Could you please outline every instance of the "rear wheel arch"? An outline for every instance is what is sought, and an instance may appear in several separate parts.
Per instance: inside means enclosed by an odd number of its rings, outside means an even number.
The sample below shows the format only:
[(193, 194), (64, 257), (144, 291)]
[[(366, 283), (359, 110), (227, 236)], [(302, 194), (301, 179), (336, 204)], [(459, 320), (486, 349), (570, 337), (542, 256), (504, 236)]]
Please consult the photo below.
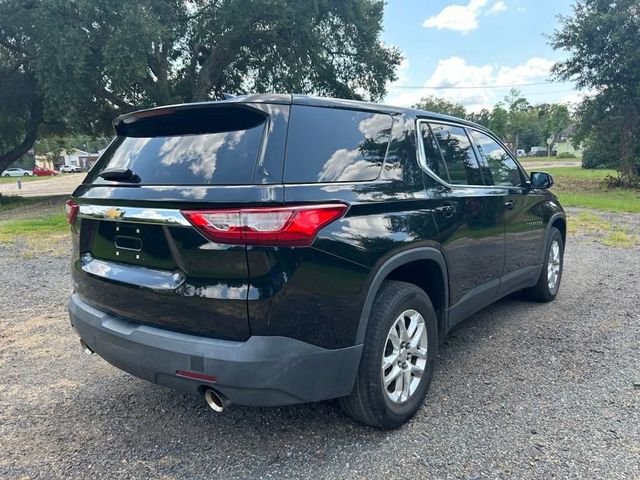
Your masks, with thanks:
[(380, 287), (385, 280), (395, 280), (414, 284), (425, 292), (429, 297), (437, 314), (439, 339), (443, 338), (446, 332), (446, 314), (448, 307), (448, 276), (445, 258), (440, 251), (432, 247), (419, 247), (398, 253), (385, 261), (380, 267), (376, 269), (370, 282), (367, 294), (362, 311), (356, 335), (356, 345), (364, 341), (373, 304)]

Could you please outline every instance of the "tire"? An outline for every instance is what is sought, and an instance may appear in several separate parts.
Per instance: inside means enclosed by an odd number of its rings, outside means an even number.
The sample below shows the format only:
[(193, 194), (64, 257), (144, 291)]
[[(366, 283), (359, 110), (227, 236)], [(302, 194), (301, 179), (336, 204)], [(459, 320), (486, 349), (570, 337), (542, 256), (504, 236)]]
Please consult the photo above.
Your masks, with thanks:
[(26, 177), (30, 176), (30, 174), (29, 173), (25, 173), (25, 174), (22, 175)]
[[(386, 429), (397, 428), (409, 420), (420, 408), (426, 395), (433, 375), (438, 343), (437, 319), (431, 301), (424, 291), (413, 284), (396, 281), (385, 281), (378, 292), (371, 311), (360, 364), (354, 388), (350, 395), (340, 399), (341, 406), (346, 413), (357, 421), (374, 427)], [(400, 321), (411, 331), (415, 321), (418, 325), (414, 336), (410, 337), (420, 348), (422, 355), (405, 357), (407, 351), (402, 347), (397, 349), (389, 336), (393, 336), (397, 342), (402, 339), (392, 333), (401, 331)], [(403, 373), (385, 389), (382, 375), (392, 376), (399, 368)], [(397, 394), (398, 386), (405, 386), (405, 378), (409, 378), (410, 393), (404, 398), (405, 388), (400, 388), (401, 392), (398, 398), (392, 399)], [(397, 359), (383, 371), (383, 357), (386, 353), (389, 359), (393, 357)], [(411, 371), (423, 369), (420, 376), (415, 376)], [(423, 329), (426, 334), (426, 340), (419, 334)], [(400, 355), (394, 357), (396, 350)], [(410, 377), (405, 376), (408, 370)], [(418, 330), (422, 324), (422, 330)]]
[[(550, 238), (545, 253), (543, 267), (537, 282), (535, 286), (523, 290), (525, 297), (531, 300), (539, 302), (549, 302), (555, 299), (559, 290), (562, 276), (564, 247), (561, 233), (557, 228), (551, 227)], [(550, 265), (555, 265), (556, 274), (554, 283), (552, 277)], [(557, 257), (554, 251), (555, 245), (557, 245)]]
[(4, 177), (10, 177), (10, 174), (5, 174)]

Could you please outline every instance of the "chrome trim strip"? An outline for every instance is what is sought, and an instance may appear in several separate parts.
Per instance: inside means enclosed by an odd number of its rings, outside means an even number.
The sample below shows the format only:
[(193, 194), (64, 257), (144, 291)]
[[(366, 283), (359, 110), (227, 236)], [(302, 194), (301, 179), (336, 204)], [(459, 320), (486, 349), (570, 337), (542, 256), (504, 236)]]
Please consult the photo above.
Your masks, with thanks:
[(79, 211), (79, 216), (83, 218), (122, 222), (183, 226), (191, 226), (187, 219), (181, 214), (179, 210), (154, 208), (95, 205), (81, 204)]
[(185, 277), (180, 271), (162, 271), (139, 266), (129, 265), (95, 259), (89, 254), (83, 254), (80, 260), (82, 270), (89, 274), (106, 279), (132, 285), (144, 287), (159, 291), (174, 291), (185, 282)]
[[(472, 129), (484, 134), (488, 133), (479, 129), (452, 122), (436, 120), (432, 120), (421, 118), (416, 119), (416, 136), (418, 161), (419, 165), (428, 175), (448, 189), (461, 188), (476, 188), (485, 189), (489, 188), (508, 189), (523, 188), (522, 186), (518, 187), (514, 186), (494, 185), (478, 185), (456, 184), (451, 184), (442, 179), (428, 167), (426, 160), (426, 153), (424, 149), (424, 142), (421, 133), (420, 126), (422, 123), (431, 124), (431, 123), (448, 125), (466, 129)], [(506, 147), (492, 135), (488, 135), (506, 150), (512, 160), (513, 158)], [(520, 163), (513, 159), (522, 173), (523, 169)], [(472, 142), (472, 146), (475, 156), (475, 146)], [(526, 171), (524, 173), (527, 180)]]

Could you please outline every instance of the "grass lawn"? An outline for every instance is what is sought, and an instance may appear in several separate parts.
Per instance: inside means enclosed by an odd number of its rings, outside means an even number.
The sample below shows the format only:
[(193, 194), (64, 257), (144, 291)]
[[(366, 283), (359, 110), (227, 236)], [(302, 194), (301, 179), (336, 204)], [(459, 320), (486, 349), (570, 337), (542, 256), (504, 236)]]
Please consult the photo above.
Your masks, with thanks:
[(12, 220), (5, 221), (0, 223), (0, 241), (11, 239), (17, 236), (29, 237), (46, 236), (61, 234), (67, 234), (69, 230), (69, 226), (63, 213), (59, 213), (49, 216)]
[(6, 196), (0, 198), (0, 244), (12, 244), (21, 245), (20, 251), (22, 256), (29, 257), (41, 254), (59, 255), (67, 253), (69, 246), (69, 226), (66, 222), (64, 211), (64, 203), (68, 195), (60, 196), (32, 197)]
[(13, 244), (19, 246), (19, 255), (25, 258), (30, 258), (67, 255), (70, 248), (69, 237), (69, 226), (63, 213), (55, 213), (50, 215), (4, 221), (0, 221), (0, 244)]
[(580, 167), (559, 167), (549, 171), (554, 178), (555, 184), (552, 190), (565, 206), (571, 206), (596, 209), (614, 212), (621, 212), (640, 213), (640, 191), (615, 188), (607, 190), (602, 186), (602, 182), (607, 175), (617, 176), (615, 170), (602, 170), (584, 169)]
[[(61, 211), (62, 211), (64, 203), (69, 195), (42, 196), (40, 197), (25, 197), (14, 195), (8, 195), (0, 197), (0, 213), (7, 212), (14, 210), (19, 211), (22, 209), (30, 207), (40, 207), (44, 208), (54, 206), (59, 206)], [(0, 221), (2, 218), (0, 215)]]

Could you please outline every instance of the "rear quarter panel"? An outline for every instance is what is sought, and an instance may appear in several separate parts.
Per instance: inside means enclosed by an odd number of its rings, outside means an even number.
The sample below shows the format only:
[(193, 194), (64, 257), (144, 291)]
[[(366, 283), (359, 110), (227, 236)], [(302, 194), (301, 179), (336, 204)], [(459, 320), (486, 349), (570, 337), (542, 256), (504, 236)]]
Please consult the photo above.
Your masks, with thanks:
[(339, 202), (349, 204), (349, 209), (345, 216), (322, 230), (311, 248), (286, 249), (249, 247), (247, 252), (250, 278), (250, 289), (248, 305), (252, 334), (261, 335), (287, 335), (328, 348), (340, 348), (354, 344), (370, 283), (379, 265), (399, 251), (416, 246), (436, 246), (437, 231), (416, 157), (413, 121), (403, 116), (396, 116), (394, 124), (392, 138), (380, 178), (372, 182), (320, 184), (289, 184), (284, 186), (286, 203)]

